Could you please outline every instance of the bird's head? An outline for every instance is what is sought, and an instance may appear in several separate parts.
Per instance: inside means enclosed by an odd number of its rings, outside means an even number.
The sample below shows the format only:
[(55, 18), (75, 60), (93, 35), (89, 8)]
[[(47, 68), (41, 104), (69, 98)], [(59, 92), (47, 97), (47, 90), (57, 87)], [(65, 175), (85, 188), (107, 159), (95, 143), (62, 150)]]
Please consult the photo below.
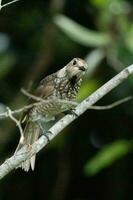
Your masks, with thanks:
[(66, 66), (66, 74), (70, 79), (76, 76), (76, 77), (80, 77), (79, 78), (83, 76), (88, 67), (87, 63), (82, 59), (80, 58), (73, 58)]
[(79, 78), (83, 76), (88, 67), (87, 63), (82, 59), (80, 58), (73, 58), (65, 67), (58, 71), (57, 76), (60, 77), (65, 77), (69, 79), (71, 79), (75, 77)]

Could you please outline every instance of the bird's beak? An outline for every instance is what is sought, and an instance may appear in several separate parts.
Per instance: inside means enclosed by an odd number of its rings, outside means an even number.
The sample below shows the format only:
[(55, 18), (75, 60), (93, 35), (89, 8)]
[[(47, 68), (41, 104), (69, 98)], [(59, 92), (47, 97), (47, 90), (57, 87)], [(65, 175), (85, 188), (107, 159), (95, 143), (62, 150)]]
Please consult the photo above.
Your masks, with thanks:
[(86, 68), (83, 66), (79, 66), (79, 68), (78, 66), (79, 70), (84, 71), (86, 71)]

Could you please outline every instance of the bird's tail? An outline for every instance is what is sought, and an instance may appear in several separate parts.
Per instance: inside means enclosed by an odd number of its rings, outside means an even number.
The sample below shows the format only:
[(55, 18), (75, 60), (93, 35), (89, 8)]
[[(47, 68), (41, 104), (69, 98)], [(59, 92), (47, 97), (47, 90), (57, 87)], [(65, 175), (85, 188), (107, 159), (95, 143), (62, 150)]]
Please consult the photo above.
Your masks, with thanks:
[[(24, 141), (22, 144), (20, 141), (16, 149), (15, 153), (16, 153), (25, 145), (31, 145), (38, 139), (40, 132), (40, 128), (38, 124), (34, 122), (30, 121), (28, 121), (26, 126), (24, 130)], [(28, 172), (30, 168), (30, 166), (33, 171), (35, 167), (35, 163), (36, 155), (33, 155), (31, 158), (26, 160), (27, 161), (22, 162), (22, 164), (18, 167), (21, 167), (24, 171)]]

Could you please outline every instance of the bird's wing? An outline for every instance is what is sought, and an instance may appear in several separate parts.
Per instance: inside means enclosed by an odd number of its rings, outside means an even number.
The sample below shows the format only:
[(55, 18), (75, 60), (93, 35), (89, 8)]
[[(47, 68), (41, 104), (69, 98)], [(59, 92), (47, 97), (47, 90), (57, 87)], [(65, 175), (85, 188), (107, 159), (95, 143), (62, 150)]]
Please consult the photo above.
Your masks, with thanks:
[[(41, 80), (41, 81), (39, 85), (35, 91), (34, 95), (36, 96), (44, 99), (50, 96), (51, 96), (52, 92), (53, 94), (55, 83), (54, 85), (54, 80), (56, 77), (55, 73), (54, 73)], [(27, 121), (27, 118), (29, 113), (32, 108), (28, 109), (27, 111), (23, 112), (22, 116), (20, 121), (22, 122), (20, 123), (23, 123)], [(31, 104), (35, 102), (36, 101), (30, 98), (29, 99), (28, 105), (29, 104)]]
[(38, 87), (35, 92), (35, 96), (44, 98), (44, 99), (52, 95), (55, 88), (54, 79), (56, 78), (55, 75), (56, 77), (55, 73), (53, 74), (52, 74), (43, 79), (40, 83)]

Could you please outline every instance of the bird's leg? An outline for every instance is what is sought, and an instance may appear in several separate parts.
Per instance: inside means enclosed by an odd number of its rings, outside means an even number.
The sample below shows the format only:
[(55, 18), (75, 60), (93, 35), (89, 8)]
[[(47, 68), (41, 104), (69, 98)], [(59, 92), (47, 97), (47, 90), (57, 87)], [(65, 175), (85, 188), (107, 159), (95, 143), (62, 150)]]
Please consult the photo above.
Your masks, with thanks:
[(44, 131), (44, 129), (41, 123), (42, 122), (37, 121), (39, 122), (37, 122), (39, 127), (40, 128), (42, 133), (41, 134), (45, 136), (48, 142), (50, 142), (50, 140), (47, 134), (48, 133), (52, 133), (49, 131)]
[(47, 135), (52, 134), (52, 132), (48, 130), (49, 131), (44, 132), (46, 133), (44, 134), (48, 141), (49, 143), (50, 141), (49, 136)]

